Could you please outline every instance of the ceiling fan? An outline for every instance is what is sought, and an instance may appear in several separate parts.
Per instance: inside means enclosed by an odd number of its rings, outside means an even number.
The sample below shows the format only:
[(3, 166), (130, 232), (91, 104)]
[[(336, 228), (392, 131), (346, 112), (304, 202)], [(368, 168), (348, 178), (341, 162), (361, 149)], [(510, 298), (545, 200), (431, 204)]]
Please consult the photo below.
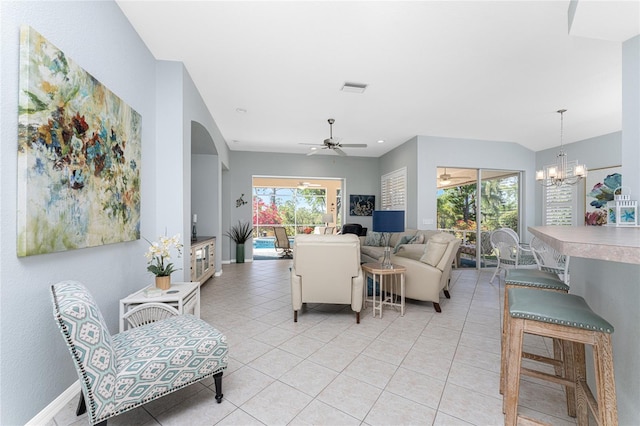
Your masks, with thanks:
[(320, 187), (321, 185), (319, 184), (307, 182), (299, 182), (298, 187), (298, 189), (304, 189), (314, 187)]
[(447, 173), (447, 169), (445, 167), (444, 169), (444, 173), (439, 175), (438, 180), (438, 184), (441, 185), (448, 185), (452, 183), (454, 182), (452, 181), (460, 180), (465, 181), (470, 179), (470, 178), (462, 176), (458, 177), (455, 177), (450, 174)]
[[(322, 144), (301, 144), (304, 145), (322, 146), (321, 150), (322, 149), (328, 149), (332, 150), (339, 155), (344, 156), (348, 155), (340, 148), (366, 148), (368, 144), (341, 144), (339, 139), (334, 139), (332, 133), (332, 126), (335, 121), (332, 117), (327, 121), (330, 125), (330, 137), (324, 140)], [(319, 150), (315, 148), (312, 148), (312, 151), (306, 155), (312, 155), (316, 154)]]

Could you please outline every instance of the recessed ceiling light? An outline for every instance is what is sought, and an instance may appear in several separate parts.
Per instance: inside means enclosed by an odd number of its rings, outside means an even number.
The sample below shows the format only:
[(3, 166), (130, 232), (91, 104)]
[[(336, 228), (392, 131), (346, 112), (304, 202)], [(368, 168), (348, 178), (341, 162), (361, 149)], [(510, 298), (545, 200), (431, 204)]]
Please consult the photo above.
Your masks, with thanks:
[(380, 144), (386, 142), (383, 140), (379, 140), (376, 142)]
[(236, 112), (242, 114), (246, 113), (247, 111), (246, 109), (242, 108), (236, 108)]
[(367, 88), (367, 84), (350, 82), (345, 82), (341, 90), (345, 92), (356, 93), (364, 93), (365, 89)]

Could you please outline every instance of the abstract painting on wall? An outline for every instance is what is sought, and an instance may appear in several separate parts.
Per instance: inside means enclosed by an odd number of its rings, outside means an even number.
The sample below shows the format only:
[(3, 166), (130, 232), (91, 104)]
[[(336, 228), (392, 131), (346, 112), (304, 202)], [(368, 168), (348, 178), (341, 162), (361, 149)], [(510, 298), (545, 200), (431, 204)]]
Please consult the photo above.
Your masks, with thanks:
[(18, 116), (18, 176), (17, 251), (18, 257), (76, 249), (140, 239), (140, 194), (141, 116), (112, 92), (79, 66), (32, 28), (23, 25), (20, 35), (20, 72)]
[(601, 169), (589, 170), (585, 185), (585, 225), (598, 226), (606, 225), (608, 221), (607, 206), (607, 202), (614, 200), (614, 195), (619, 194), (622, 186), (622, 166), (616, 166)]
[(349, 216), (372, 216), (373, 212), (375, 208), (375, 195), (350, 195)]

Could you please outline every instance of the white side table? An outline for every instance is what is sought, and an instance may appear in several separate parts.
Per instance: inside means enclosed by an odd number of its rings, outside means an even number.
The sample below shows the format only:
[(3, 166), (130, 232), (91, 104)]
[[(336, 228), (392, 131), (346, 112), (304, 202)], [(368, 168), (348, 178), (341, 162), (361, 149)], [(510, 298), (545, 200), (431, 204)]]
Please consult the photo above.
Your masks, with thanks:
[(178, 282), (171, 283), (171, 287), (167, 290), (162, 290), (162, 295), (154, 297), (147, 297), (145, 294), (146, 287), (120, 300), (119, 307), (119, 331), (122, 332), (126, 330), (126, 320), (122, 317), (130, 310), (137, 306), (147, 303), (163, 303), (171, 306), (178, 310), (180, 314), (188, 313), (200, 318), (200, 282)]
[[(375, 311), (379, 311), (381, 319), (383, 305), (398, 307), (400, 308), (401, 316), (404, 316), (405, 300), (405, 277), (406, 267), (398, 265), (392, 265), (393, 267), (389, 269), (385, 268), (379, 263), (366, 263), (360, 266), (362, 267), (365, 282), (363, 303), (372, 302), (373, 317), (377, 316)], [(367, 277), (372, 276), (372, 297), (370, 300), (367, 295), (368, 289), (368, 284)], [(395, 296), (397, 296), (395, 288), (396, 287), (398, 275), (400, 279), (400, 302), (398, 303)], [(378, 283), (380, 283), (379, 300), (376, 295), (376, 288)]]

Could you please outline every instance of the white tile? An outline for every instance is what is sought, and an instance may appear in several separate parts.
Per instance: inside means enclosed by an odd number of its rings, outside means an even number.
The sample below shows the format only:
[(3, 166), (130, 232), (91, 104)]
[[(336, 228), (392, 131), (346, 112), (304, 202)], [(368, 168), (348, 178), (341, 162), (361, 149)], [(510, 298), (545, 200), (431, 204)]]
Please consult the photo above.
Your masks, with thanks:
[(504, 421), (504, 416), (502, 412), (502, 399), (499, 392), (495, 398), (479, 393), (448, 383), (445, 387), (440, 404), (439, 410), (445, 413), (470, 423), (477, 425), (501, 425)]
[(265, 424), (256, 419), (240, 409), (237, 409), (231, 413), (219, 422), (215, 426), (260, 426)]
[(348, 377), (344, 375), (340, 375), (324, 390), (319, 394), (318, 399), (323, 402), (344, 412), (362, 421), (380, 395), (382, 390), (359, 380)]
[(391, 364), (368, 356), (364, 354), (360, 354), (344, 371), (345, 375), (355, 378), (364, 382), (383, 389), (387, 384), (398, 368), (397, 365)]
[(214, 424), (224, 418), (237, 407), (224, 399), (220, 404), (215, 402), (215, 393), (207, 389), (187, 399), (182, 403), (164, 412), (156, 418), (161, 425), (166, 426), (173, 426)]
[(247, 365), (274, 378), (278, 378), (293, 368), (303, 360), (303, 358), (277, 348), (274, 349), (259, 357)]
[(227, 377), (223, 377), (223, 383), (222, 383), (224, 398), (237, 406), (239, 406), (260, 392), (275, 380), (271, 377), (250, 367), (245, 366), (232, 373)]
[(432, 408), (437, 408), (445, 385), (445, 381), (436, 379), (425, 374), (410, 370), (401, 367), (394, 375), (385, 390)]
[(435, 418), (436, 410), (388, 392), (383, 392), (365, 419), (365, 423), (372, 426), (401, 425), (408, 425), (431, 424)]
[(362, 424), (359, 420), (351, 416), (316, 399), (304, 408), (302, 412), (297, 415), (289, 425), (290, 426), (304, 426), (327, 425), (356, 426)]
[(323, 389), (337, 377), (338, 373), (330, 369), (306, 360), (300, 363), (280, 377), (280, 381), (293, 387), (294, 388), (314, 397), (318, 395)]
[(312, 401), (311, 397), (285, 384), (278, 382), (274, 382), (261, 392), (242, 405), (241, 409), (260, 421), (269, 425), (283, 425), (287, 424), (294, 418)]

